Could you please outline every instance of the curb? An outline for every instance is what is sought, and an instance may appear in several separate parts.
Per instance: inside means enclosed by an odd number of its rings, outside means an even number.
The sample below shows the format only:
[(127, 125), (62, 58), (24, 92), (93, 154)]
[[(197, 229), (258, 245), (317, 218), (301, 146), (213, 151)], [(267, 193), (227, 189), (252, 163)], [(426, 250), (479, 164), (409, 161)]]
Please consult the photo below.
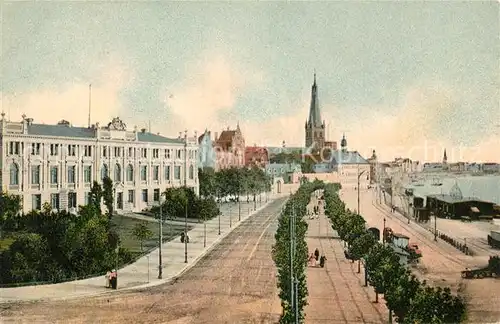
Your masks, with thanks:
[(249, 219), (274, 201), (283, 197), (276, 197), (276, 198), (265, 203), (263, 205), (252, 212), (240, 221), (236, 222), (230, 230), (220, 235), (211, 245), (207, 247), (189, 263), (187, 264), (176, 274), (164, 279), (140, 285), (109, 291), (83, 293), (75, 296), (53, 297), (43, 297), (29, 300), (9, 299), (2, 300), (0, 289), (0, 304), (17, 303), (31, 303), (43, 301), (61, 301), (82, 298), (118, 294), (122, 292), (128, 292), (157, 286), (175, 281), (177, 279), (197, 264), (204, 256), (210, 252), (227, 236), (237, 228), (244, 222)]

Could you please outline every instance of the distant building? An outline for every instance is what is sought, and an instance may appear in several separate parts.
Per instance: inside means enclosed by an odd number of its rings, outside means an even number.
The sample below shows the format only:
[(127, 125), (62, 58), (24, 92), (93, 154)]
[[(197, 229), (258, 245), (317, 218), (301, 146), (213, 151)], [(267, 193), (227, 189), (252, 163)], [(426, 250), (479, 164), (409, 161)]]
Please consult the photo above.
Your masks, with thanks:
[(270, 163), (265, 166), (265, 170), (266, 174), (270, 176), (274, 179), (283, 179), (283, 183), (287, 184), (290, 183), (299, 183), (302, 173), (300, 164), (289, 163), (283, 164), (274, 163)]
[(216, 169), (216, 161), (217, 157), (213, 142), (211, 136), (211, 131), (206, 130), (202, 135), (198, 137), (198, 143), (199, 147), (198, 152), (198, 168), (211, 168)]
[(250, 167), (255, 166), (259, 167), (263, 167), (269, 163), (269, 161), (268, 150), (264, 147), (260, 147), (254, 146), (252, 147), (246, 147), (245, 152), (245, 166)]
[(90, 201), (90, 192), (93, 181), (101, 183), (104, 177), (112, 178), (114, 186), (115, 211), (140, 211), (158, 204), (161, 192), (170, 187), (188, 186), (199, 192), (198, 176), (196, 170), (198, 148), (195, 137), (188, 137), (186, 142), (183, 137), (169, 138), (143, 130), (128, 130), (125, 124), (117, 117), (105, 126), (101, 126), (97, 123), (89, 127), (74, 127), (67, 121), (62, 121), (55, 125), (35, 124), (33, 119), (24, 117), (20, 122), (8, 122), (2, 112), (0, 123), (0, 189), (22, 197), (22, 208), (24, 212), (41, 209), (44, 203), (49, 203), (53, 209), (76, 212), (79, 205), (87, 205)]
[(370, 164), (370, 175), (371, 183), (375, 182), (377, 178), (377, 167), (378, 161), (377, 157), (376, 152), (374, 149), (372, 152), (372, 156), (366, 161)]
[(217, 133), (215, 133), (214, 146), (216, 153), (216, 170), (224, 169), (234, 167), (243, 167), (245, 164), (245, 141), (238, 123), (236, 130), (230, 130), (229, 127), (221, 133), (219, 137)]

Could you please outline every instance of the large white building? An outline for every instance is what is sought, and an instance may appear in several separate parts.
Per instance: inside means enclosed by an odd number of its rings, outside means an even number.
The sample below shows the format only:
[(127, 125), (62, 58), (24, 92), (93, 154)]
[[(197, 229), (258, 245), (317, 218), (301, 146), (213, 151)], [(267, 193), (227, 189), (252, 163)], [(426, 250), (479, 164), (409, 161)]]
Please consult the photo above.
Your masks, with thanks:
[(46, 201), (55, 209), (74, 211), (81, 205), (88, 204), (90, 197), (90, 191), (93, 180), (102, 183), (103, 177), (108, 176), (113, 180), (114, 186), (115, 207), (116, 211), (140, 211), (158, 203), (161, 192), (170, 187), (189, 186), (199, 193), (199, 187), (196, 163), (198, 147), (196, 137), (190, 138), (186, 134), (182, 137), (172, 139), (148, 132), (144, 129), (129, 131), (119, 118), (114, 118), (108, 125), (101, 127), (98, 123), (89, 128), (81, 127), (73, 127), (68, 121), (62, 121), (55, 125), (35, 124), (32, 119), (24, 116), (21, 122), (8, 122), (2, 112), (0, 123), (0, 179), (1, 189), (10, 193), (21, 195), (23, 199), (23, 211), (39, 210)]

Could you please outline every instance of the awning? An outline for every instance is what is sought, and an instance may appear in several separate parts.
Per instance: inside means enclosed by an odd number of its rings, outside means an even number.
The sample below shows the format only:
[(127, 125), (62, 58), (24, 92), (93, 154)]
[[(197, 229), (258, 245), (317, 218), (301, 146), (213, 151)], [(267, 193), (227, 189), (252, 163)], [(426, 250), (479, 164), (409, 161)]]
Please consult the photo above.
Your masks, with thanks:
[(480, 213), (480, 211), (477, 207), (473, 206), (470, 207), (470, 208), (472, 212), (476, 213)]

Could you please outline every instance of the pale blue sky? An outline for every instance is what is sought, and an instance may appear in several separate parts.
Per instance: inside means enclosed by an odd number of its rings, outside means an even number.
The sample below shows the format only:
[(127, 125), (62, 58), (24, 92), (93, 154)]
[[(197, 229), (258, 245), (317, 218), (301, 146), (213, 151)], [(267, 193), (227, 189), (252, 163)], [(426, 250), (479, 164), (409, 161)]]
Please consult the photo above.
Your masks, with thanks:
[[(244, 77), (248, 74), (257, 74), (258, 81), (246, 83), (235, 90), (229, 113), (218, 114), (216, 120), (222, 124), (239, 120), (250, 125), (286, 115), (303, 114), (295, 136), (268, 132), (272, 142), (279, 143), (283, 139), (293, 142), (303, 138), (303, 126), (307, 113), (302, 111), (308, 103), (313, 70), (317, 71), (323, 117), (333, 124), (332, 136), (338, 136), (341, 131), (364, 127), (376, 127), (376, 121), (365, 114), (401, 116), (407, 108), (408, 93), (417, 88), (428, 97), (430, 92), (446, 92), (447, 113), (441, 113), (433, 106), (416, 115), (431, 113), (433, 136), (451, 144), (475, 145), (480, 139), (493, 136), (496, 124), (500, 124), (499, 89), (499, 7), (497, 2), (470, 1), (466, 2), (296, 2), (292, 3), (156, 2), (107, 3), (101, 2), (5, 2), (2, 6), (2, 95), (18, 97), (42, 91), (64, 92), (68, 84), (91, 83), (98, 88), (103, 70), (117, 59), (133, 75), (116, 90), (116, 104), (123, 118), (146, 120), (159, 115), (169, 118), (169, 105), (164, 103), (165, 89), (196, 78), (191, 67), (193, 62), (203, 63), (203, 53), (217, 53)], [(15, 100), (10, 100), (11, 109), (22, 109)], [(256, 131), (247, 130), (255, 139), (261, 141)]]

